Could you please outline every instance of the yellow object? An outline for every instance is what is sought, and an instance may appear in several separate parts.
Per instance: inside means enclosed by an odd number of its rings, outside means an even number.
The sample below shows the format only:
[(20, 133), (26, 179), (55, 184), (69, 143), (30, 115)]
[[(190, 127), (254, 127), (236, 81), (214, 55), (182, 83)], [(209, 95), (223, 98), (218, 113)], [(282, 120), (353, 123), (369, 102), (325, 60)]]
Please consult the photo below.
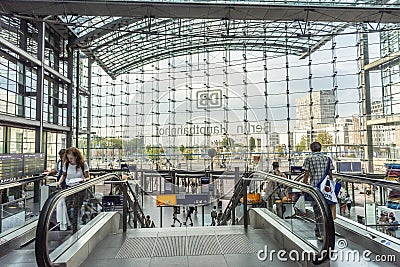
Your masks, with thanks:
[(384, 180), (393, 181), (400, 181), (400, 177), (395, 177), (389, 176), (384, 178), (386, 179)]
[[(261, 202), (261, 195), (258, 193), (254, 193), (252, 194), (247, 194), (247, 204), (257, 204)], [(243, 198), (241, 198), (241, 203), (243, 203)]]
[(282, 198), (282, 202), (287, 202), (287, 197), (286, 196)]
[(176, 195), (174, 194), (165, 194), (161, 195), (157, 195), (156, 201), (156, 205), (159, 206), (176, 206), (177, 201), (176, 199)]

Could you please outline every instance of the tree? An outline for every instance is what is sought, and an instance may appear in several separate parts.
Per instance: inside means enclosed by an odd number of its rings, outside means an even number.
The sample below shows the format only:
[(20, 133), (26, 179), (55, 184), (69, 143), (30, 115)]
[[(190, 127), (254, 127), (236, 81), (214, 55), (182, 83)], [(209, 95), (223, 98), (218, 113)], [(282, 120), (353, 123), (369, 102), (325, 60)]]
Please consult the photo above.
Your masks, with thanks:
[(183, 155), (186, 160), (190, 160), (193, 159), (193, 153), (194, 149), (189, 147), (185, 147), (184, 145), (181, 145), (179, 148), (180, 151)]
[(256, 146), (254, 137), (251, 137), (249, 140), (249, 149), (252, 153), (253, 152)]
[(156, 147), (150, 146), (152, 145), (147, 145), (146, 148), (146, 153), (151, 160), (160, 160), (160, 156), (162, 155), (163, 151), (162, 147), (154, 146)]
[(297, 152), (302, 152), (307, 150), (309, 146), (310, 142), (310, 139), (308, 135), (303, 135), (301, 138), (300, 142), (295, 146), (296, 153)]
[(282, 145), (277, 145), (276, 151), (278, 154), (278, 156), (282, 157), (284, 156), (284, 152), (286, 148), (286, 145), (284, 144), (280, 144)]
[(229, 151), (230, 150), (234, 147), (234, 139), (233, 139), (229, 137), (225, 136), (222, 140), (221, 143), (221, 147), (223, 147), (227, 150)]
[(333, 139), (332, 135), (331, 135), (325, 131), (318, 133), (316, 140), (317, 142), (321, 143), (322, 146), (328, 146), (332, 145), (333, 141)]

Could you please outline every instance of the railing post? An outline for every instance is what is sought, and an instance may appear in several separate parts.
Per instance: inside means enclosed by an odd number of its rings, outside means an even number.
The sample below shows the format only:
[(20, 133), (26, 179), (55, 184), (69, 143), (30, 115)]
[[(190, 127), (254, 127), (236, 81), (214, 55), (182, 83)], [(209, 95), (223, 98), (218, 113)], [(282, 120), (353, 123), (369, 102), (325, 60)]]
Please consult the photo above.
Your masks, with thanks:
[(141, 172), (141, 197), (142, 209), (144, 205), (144, 181), (145, 183), (144, 178), (144, 173), (142, 169)]
[(134, 219), (133, 217), (134, 224), (134, 228), (137, 228), (138, 210), (137, 208), (138, 204), (136, 200), (136, 199), (135, 197), (134, 209)]
[(127, 230), (127, 203), (128, 199), (127, 192), (127, 186), (124, 182), (124, 184), (122, 184), (123, 196), (123, 232), (126, 232)]
[(202, 226), (204, 226), (204, 216), (205, 218), (204, 211), (204, 205), (202, 205)]
[(160, 228), (162, 228), (162, 206), (160, 206)]
[(232, 225), (235, 225), (236, 215), (236, 211), (235, 213), (236, 207), (236, 205), (232, 205), (231, 209), (232, 209), (231, 213)]
[(247, 184), (244, 180), (243, 182), (244, 192), (243, 200), (244, 204), (244, 228), (248, 228), (248, 220), (247, 203)]

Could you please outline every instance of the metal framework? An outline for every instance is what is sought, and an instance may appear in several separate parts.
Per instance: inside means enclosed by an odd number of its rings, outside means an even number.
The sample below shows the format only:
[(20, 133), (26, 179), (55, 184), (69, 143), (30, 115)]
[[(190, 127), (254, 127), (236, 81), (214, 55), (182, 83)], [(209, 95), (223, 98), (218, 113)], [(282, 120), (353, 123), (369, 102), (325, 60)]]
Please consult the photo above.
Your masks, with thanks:
[[(308, 45), (315, 47), (324, 43), (321, 39), (326, 40), (326, 36), (331, 36), (332, 32), (338, 33), (346, 28), (342, 24), (322, 23), (312, 23), (305, 32), (306, 24), (298, 22), (283, 23), (277, 22), (247, 21), (168, 19), (152, 19), (148, 18), (133, 22), (117, 31), (111, 32), (105, 27), (106, 34), (99, 34), (96, 39), (92, 33), (78, 38), (75, 44), (90, 57), (94, 59), (110, 76), (114, 78), (121, 74), (126, 73), (142, 65), (147, 64), (170, 57), (171, 53), (175, 55), (184, 55), (188, 53), (199, 53), (206, 47), (208, 51), (241, 50), (244, 41), (246, 41), (246, 49), (250, 51), (263, 51), (266, 46), (268, 52), (281, 53), (289, 52), (289, 54), (301, 56), (309, 53)], [(287, 49), (281, 37), (287, 34), (289, 43)], [(289, 25), (285, 29), (285, 23)]]
[[(124, 132), (125, 109), (128, 104), (128, 94), (124, 95), (122, 83), (135, 85), (135, 138), (144, 140), (148, 127), (145, 116), (148, 99), (146, 86), (151, 75), (151, 93), (155, 102), (152, 112), (152, 144), (160, 145), (160, 137), (156, 127), (160, 125), (160, 115), (166, 117), (170, 133), (180, 122), (177, 100), (182, 57), (186, 57), (186, 100), (187, 122), (192, 123), (194, 94), (193, 88), (193, 54), (204, 60), (197, 66), (202, 70), (204, 86), (208, 94), (213, 82), (213, 52), (223, 52), (223, 88), (225, 92), (223, 106), (224, 135), (228, 138), (229, 111), (233, 96), (228, 96), (228, 91), (235, 87), (229, 84), (235, 74), (230, 68), (230, 51), (241, 51), (242, 83), (237, 91), (243, 94), (240, 119), (243, 124), (244, 147), (248, 152), (250, 135), (247, 122), (252, 119), (250, 106), (256, 95), (251, 95), (250, 84), (252, 61), (248, 59), (251, 53), (261, 54), (264, 67), (264, 99), (265, 125), (269, 125), (275, 119), (267, 113), (275, 96), (274, 85), (268, 70), (275, 71), (271, 64), (277, 54), (284, 59), (284, 79), (274, 81), (284, 86), (286, 91), (281, 96), (287, 100), (276, 107), (285, 110), (283, 120), (287, 121), (288, 149), (292, 152), (296, 144), (292, 142), (294, 109), (292, 96), (297, 93), (308, 94), (309, 104), (309, 117), (301, 120), (310, 120), (309, 133), (312, 140), (323, 118), (321, 114), (314, 116), (313, 110), (319, 97), (314, 95), (320, 88), (314, 89), (316, 75), (314, 54), (327, 44), (331, 44), (331, 52), (332, 82), (328, 89), (332, 89), (335, 100), (332, 117), (336, 135), (337, 125), (339, 89), (337, 60), (336, 37), (342, 34), (354, 34), (358, 28), (359, 41), (356, 45), (359, 50), (359, 79), (358, 90), (362, 104), (363, 128), (365, 135), (362, 142), (368, 147), (363, 158), (369, 161), (368, 169), (372, 168), (371, 100), (368, 68), (375, 70), (380, 66), (395, 66), (400, 54), (392, 47), (399, 43), (387, 34), (388, 50), (383, 61), (369, 64), (367, 34), (377, 31), (397, 30), (396, 25), (386, 24), (400, 22), (400, 10), (397, 1), (245, 1), (118, 1), (105, 1), (5, 0), (0, 3), (0, 9), (5, 18), (27, 19), (37, 26), (39, 38), (45, 38), (48, 30), (55, 31), (63, 38), (68, 40), (68, 68), (65, 83), (76, 79), (77, 83), (68, 85), (70, 99), (77, 99), (76, 111), (72, 112), (72, 104), (68, 104), (69, 115), (67, 125), (75, 129), (76, 144), (80, 135), (84, 134), (89, 140), (91, 126), (89, 122), (87, 129), (82, 128), (85, 102), (79, 98), (86, 96), (82, 92), (80, 61), (82, 56), (78, 51), (83, 52), (91, 64), (101, 67), (114, 81), (94, 86), (94, 97), (107, 99), (106, 106), (100, 104), (98, 109), (106, 109), (105, 113), (93, 116), (105, 117), (113, 130), (112, 134), (117, 136)], [(306, 90), (296, 93), (292, 56), (297, 56), (300, 61), (308, 56), (308, 74)], [(382, 71), (385, 77), (385, 84), (382, 89), (382, 98), (385, 103), (384, 112), (393, 115), (393, 101), (391, 97), (397, 89), (393, 85), (393, 75), (397, 73), (394, 68)], [(165, 71), (159, 64), (168, 60), (168, 117), (160, 107), (160, 72)], [(56, 76), (57, 72), (42, 64), (38, 64), (38, 94), (46, 70)], [(168, 137), (168, 152), (177, 156), (177, 136), (171, 133)], [(38, 96), (37, 119), (40, 123), (38, 135), (43, 131), (42, 104)], [(202, 110), (205, 129), (211, 122), (211, 109), (207, 106)], [(122, 75), (139, 69), (136, 82), (123, 81)], [(42, 62), (45, 40), (41, 40), (34, 49), (39, 51), (34, 56)], [(204, 149), (212, 146), (210, 135), (204, 132)], [(194, 142), (194, 138), (187, 138), (185, 147), (190, 150)], [(3, 24), (9, 32), (13, 32), (12, 24)], [(149, 73), (147, 66), (154, 63), (152, 70), (155, 74)], [(119, 99), (119, 87), (124, 99), (124, 104)], [(249, 164), (249, 155), (245, 155), (245, 165)], [(91, 117), (93, 113), (89, 109), (86, 117)], [(354, 27), (357, 22), (363, 22), (362, 26)], [(88, 81), (87, 86), (91, 90), (92, 83)], [(336, 151), (338, 138), (335, 134)], [(42, 141), (38, 138), (36, 148)], [(88, 101), (89, 107), (92, 100), (90, 96)], [(11, 39), (14, 44), (20, 41)], [(72, 96), (72, 89), (77, 93)], [(29, 44), (25, 50), (31, 49)]]

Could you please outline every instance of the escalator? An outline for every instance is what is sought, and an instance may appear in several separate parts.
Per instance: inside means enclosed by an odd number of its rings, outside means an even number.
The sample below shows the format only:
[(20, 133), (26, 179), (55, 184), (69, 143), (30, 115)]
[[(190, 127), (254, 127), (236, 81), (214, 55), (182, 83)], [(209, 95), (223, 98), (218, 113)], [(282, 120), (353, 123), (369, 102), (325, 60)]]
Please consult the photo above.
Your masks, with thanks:
[[(249, 181), (242, 178), (235, 184), (235, 189), (231, 198), (227, 206), (224, 211), (221, 219), (220, 222), (221, 225), (226, 225), (228, 221), (232, 219), (233, 216), (234, 218), (235, 209), (240, 202), (242, 197), (246, 197), (245, 195), (246, 189), (249, 184)], [(235, 221), (233, 221), (233, 224), (235, 224)]]
[[(79, 185), (57, 192), (50, 196), (44, 205), (41, 212), (36, 230), (35, 249), (36, 263), (40, 266), (56, 266), (61, 263), (74, 266), (78, 266), (76, 255), (86, 257), (95, 244), (111, 232), (118, 232), (121, 224), (124, 231), (130, 224), (133, 227), (143, 227), (145, 223), (143, 219), (144, 215), (137, 197), (127, 181), (122, 181), (118, 175), (114, 174), (106, 174)], [(68, 213), (77, 206), (79, 207), (79, 201), (75, 204), (80, 195), (85, 195), (79, 218), (75, 221)], [(112, 196), (119, 198), (121, 193), (123, 194), (121, 197), (122, 201), (118, 203), (121, 207), (113, 206), (117, 203), (107, 203), (107, 205), (112, 206), (114, 210), (107, 210), (103, 200), (108, 196)], [(65, 223), (66, 227), (62, 230), (60, 224)], [(75, 230), (74, 223), (78, 225), (77, 230)], [(71, 206), (62, 203), (73, 203)], [(57, 223), (53, 223), (56, 217)]]
[[(237, 182), (233, 195), (228, 204), (223, 214), (221, 225), (235, 224), (235, 209), (242, 209), (245, 228), (249, 222), (252, 227), (268, 229), (271, 235), (275, 237), (286, 246), (291, 243), (290, 247), (296, 247), (298, 252), (308, 250), (313, 251), (313, 260), (314, 264), (320, 264), (328, 260), (329, 255), (324, 252), (333, 250), (335, 246), (335, 233), (333, 219), (328, 205), (320, 192), (314, 188), (298, 181), (302, 178), (302, 175), (297, 176), (294, 181), (268, 173), (258, 171), (251, 174), (249, 178), (243, 177)], [(294, 202), (281, 203), (284, 209), (286, 206), (287, 211), (273, 211), (273, 205), (267, 203), (275, 203), (276, 191), (283, 192), (305, 192), (319, 210), (319, 217), (315, 217), (305, 220), (304, 216), (297, 214), (293, 209)], [(248, 209), (247, 200), (247, 194), (254, 192), (251, 190), (260, 188), (259, 183), (267, 183), (270, 188), (266, 201), (262, 205), (257, 208)], [(318, 225), (322, 239), (319, 242), (315, 234), (315, 229)], [(292, 212), (286, 213), (292, 208)]]
[[(353, 202), (358, 204), (352, 208), (354, 214), (343, 216), (338, 213), (332, 225), (333, 232), (331, 232), (329, 241), (335, 253), (332, 257), (342, 256), (342, 263), (359, 262), (373, 266), (391, 266), (400, 264), (400, 230), (396, 237), (383, 233), (381, 229), (388, 226), (379, 226), (376, 222), (376, 215), (385, 210), (391, 211), (385, 205), (390, 190), (400, 190), (400, 185), (398, 182), (388, 181), (382, 179), (342, 174), (334, 174), (334, 179), (342, 182), (342, 189), (353, 198)], [(289, 229), (295, 230), (302, 239), (306, 240), (322, 251), (326, 250), (325, 237), (321, 244), (313, 235), (313, 226), (318, 219), (315, 213), (315, 209), (309, 203), (307, 206), (305, 214), (301, 214), (297, 210), (292, 208), (299, 195), (305, 192), (309, 196), (312, 191), (321, 192), (303, 184), (283, 179), (267, 173), (258, 172), (253, 175), (254, 180), (266, 181), (274, 181), (277, 185), (273, 191), (284, 188), (286, 201), (277, 201), (273, 207), (267, 205), (266, 212), (273, 216), (274, 220), (279, 221)], [(371, 195), (365, 193), (369, 188), (373, 188)], [(293, 193), (297, 195), (295, 199), (291, 196), (292, 192), (303, 192), (301, 193)], [(362, 207), (357, 201), (361, 198), (364, 202)], [(366, 251), (368, 255), (367, 260), (362, 257)], [(387, 262), (385, 263), (379, 262), (382, 256)], [(327, 231), (329, 224), (322, 227)], [(284, 211), (279, 211), (279, 206), (283, 207)], [(360, 215), (355, 211), (363, 211)], [(359, 191), (357, 197), (357, 188), (361, 188)], [(319, 200), (314, 195), (314, 201)], [(395, 215), (400, 218), (400, 216), (394, 211)], [(307, 186), (311, 191), (307, 191)], [(310, 203), (310, 199), (305, 202)], [(319, 197), (325, 202), (324, 198)], [(326, 214), (331, 215), (330, 211)], [(371, 261), (376, 263), (367, 263)]]
[(381, 224), (381, 215), (384, 214), (387, 220), (390, 218), (389, 214), (394, 213), (396, 220), (400, 219), (400, 209), (395, 209), (389, 205), (391, 192), (397, 191), (400, 192), (400, 184), (396, 181), (391, 181), (380, 178), (376, 175), (355, 175), (336, 173), (333, 178), (342, 183), (342, 194), (347, 194), (352, 200), (351, 212), (347, 211), (343, 214), (338, 203), (337, 213), (337, 217), (335, 221), (335, 226), (337, 233), (351, 242), (360, 245), (365, 249), (367, 249), (379, 255), (394, 255), (396, 259), (396, 263), (400, 266), (400, 230), (394, 231), (390, 234), (387, 230), (390, 226), (389, 220)]
[[(107, 239), (112, 238), (118, 245), (107, 253), (107, 257), (114, 259), (121, 257), (136, 259), (157, 257), (177, 255), (184, 256), (191, 252), (191, 240), (203, 241), (211, 246), (216, 241), (230, 243), (244, 231), (242, 225), (231, 226), (236, 209), (244, 209), (248, 220), (250, 237), (256, 233), (266, 238), (264, 242), (286, 250), (294, 250), (301, 254), (305, 252), (314, 255), (308, 260), (316, 266), (327, 262), (331, 259), (328, 252), (338, 248), (334, 245), (346, 235), (336, 237), (334, 223), (330, 209), (321, 193), (311, 186), (264, 172), (256, 172), (248, 177), (243, 177), (237, 182), (233, 196), (224, 212), (224, 217), (225, 226), (211, 227), (195, 227), (186, 230), (184, 234), (179, 229), (163, 228), (149, 229), (149, 232), (130, 232), (126, 235), (124, 230), (132, 219), (136, 227), (144, 227), (144, 214), (137, 197), (128, 183), (111, 174), (95, 178), (84, 184), (60, 192), (51, 196), (44, 206), (40, 217), (36, 236), (35, 249), (36, 261), (39, 266), (54, 266), (62, 264), (69, 266), (77, 266), (85, 261), (87, 267), (95, 258), (98, 252), (92, 256), (91, 251), (102, 251), (102, 249), (95, 250), (97, 243), (102, 242), (103, 250), (108, 246)], [(95, 196), (101, 191), (110, 193), (111, 187), (115, 188), (112, 194), (121, 194), (126, 197), (122, 209), (122, 215), (117, 211), (104, 212), (100, 211), (90, 222), (81, 226), (78, 232), (74, 233), (66, 231), (63, 237), (58, 231), (51, 231), (50, 222), (58, 201), (81, 191), (90, 189)], [(274, 211), (274, 207), (254, 208), (247, 210), (246, 197), (248, 191), (259, 187), (257, 183), (266, 182), (272, 182), (287, 194), (299, 194), (292, 192), (301, 192), (300, 194), (307, 194), (310, 200), (306, 201), (307, 214), (299, 214), (294, 208), (294, 198), (290, 197), (281, 204), (287, 208), (283, 214)], [(357, 242), (350, 239), (346, 241), (350, 249), (364, 247)], [(211, 255), (218, 252), (208, 252), (201, 250), (204, 246), (199, 246), (199, 252), (194, 251), (195, 255)], [(52, 234), (60, 237), (59, 244), (48, 242)], [(318, 228), (323, 239), (319, 240), (315, 234)], [(219, 243), (215, 250), (223, 248), (227, 244)], [(79, 247), (83, 243), (92, 244), (85, 248)], [(216, 234), (214, 239), (209, 235), (209, 231)], [(242, 205), (238, 205), (242, 196), (243, 200)], [(96, 264), (101, 264), (101, 260), (95, 260)], [(262, 245), (259, 237), (257, 245)], [(315, 213), (315, 206), (320, 211)], [(169, 244), (173, 247), (163, 248)], [(139, 248), (134, 244), (140, 244)], [(133, 214), (130, 219), (129, 213)]]

